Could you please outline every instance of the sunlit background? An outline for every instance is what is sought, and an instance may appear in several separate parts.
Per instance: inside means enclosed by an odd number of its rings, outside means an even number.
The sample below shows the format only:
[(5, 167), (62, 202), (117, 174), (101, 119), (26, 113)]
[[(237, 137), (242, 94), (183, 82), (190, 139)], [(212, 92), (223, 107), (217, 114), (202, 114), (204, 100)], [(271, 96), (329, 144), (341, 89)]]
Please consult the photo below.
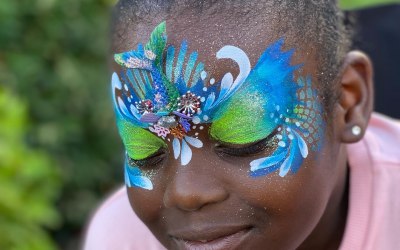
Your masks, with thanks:
[[(85, 227), (90, 215), (101, 200), (111, 191), (122, 184), (122, 147), (115, 128), (109, 92), (109, 82), (110, 74), (107, 66), (108, 40), (110, 10), (117, 0), (0, 0), (0, 249), (22, 250), (79, 249)], [(370, 8), (380, 4), (399, 1), (349, 0), (341, 3), (346, 9)]]

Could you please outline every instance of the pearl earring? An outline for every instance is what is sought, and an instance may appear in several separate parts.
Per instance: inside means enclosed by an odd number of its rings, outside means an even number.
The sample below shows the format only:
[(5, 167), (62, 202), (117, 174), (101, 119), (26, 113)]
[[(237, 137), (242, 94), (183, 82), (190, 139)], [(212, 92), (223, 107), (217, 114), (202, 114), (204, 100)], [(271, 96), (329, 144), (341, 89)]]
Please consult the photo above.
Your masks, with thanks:
[(352, 127), (352, 134), (356, 136), (359, 136), (361, 134), (362, 130), (360, 126), (356, 125)]

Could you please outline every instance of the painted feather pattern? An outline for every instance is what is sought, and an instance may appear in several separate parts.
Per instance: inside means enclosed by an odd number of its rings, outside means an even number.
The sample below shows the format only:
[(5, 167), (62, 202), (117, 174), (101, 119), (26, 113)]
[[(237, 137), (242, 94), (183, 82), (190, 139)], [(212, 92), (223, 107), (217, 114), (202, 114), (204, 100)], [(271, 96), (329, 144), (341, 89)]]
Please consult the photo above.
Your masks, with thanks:
[[(271, 155), (250, 162), (249, 176), (258, 177), (276, 172), (281, 178), (290, 173), (296, 173), (311, 150), (315, 151), (319, 149), (321, 143), (323, 122), (317, 92), (311, 88), (311, 77), (301, 77), (295, 80), (295, 74), (302, 65), (290, 65), (294, 50), (283, 51), (284, 38), (279, 40), (267, 47), (253, 68), (247, 55), (241, 48), (228, 45), (221, 48), (216, 55), (217, 59), (229, 59), (237, 63), (240, 71), (235, 79), (229, 71), (218, 82), (206, 73), (203, 63), (198, 60), (198, 51), (190, 52), (188, 41), (183, 41), (179, 47), (167, 46), (166, 24), (163, 22), (155, 28), (145, 46), (138, 44), (137, 49), (115, 55), (115, 60), (124, 69), (118, 74), (114, 73), (112, 77), (112, 94), (118, 127), (126, 149), (128, 159), (140, 160), (150, 156), (170, 142), (174, 158), (184, 166), (190, 163), (194, 150), (204, 147), (195, 130), (204, 128), (200, 124), (210, 123), (210, 136), (219, 141), (235, 144), (243, 144), (255, 142), (274, 134), (273, 139), (277, 144)], [(125, 167), (125, 181), (129, 187), (136, 187), (150, 190), (154, 187), (149, 177), (137, 166), (130, 165), (130, 161), (126, 160)]]

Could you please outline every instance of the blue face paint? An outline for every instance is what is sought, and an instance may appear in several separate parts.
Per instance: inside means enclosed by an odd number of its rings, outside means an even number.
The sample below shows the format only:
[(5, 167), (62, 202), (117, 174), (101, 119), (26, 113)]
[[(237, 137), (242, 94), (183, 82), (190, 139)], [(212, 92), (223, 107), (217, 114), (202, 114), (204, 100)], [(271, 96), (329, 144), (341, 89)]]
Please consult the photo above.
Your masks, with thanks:
[[(191, 160), (194, 148), (200, 148), (204, 145), (196, 136), (197, 123), (210, 123), (210, 134), (212, 138), (222, 142), (239, 145), (256, 142), (274, 134), (273, 138), (277, 145), (275, 151), (269, 156), (250, 162), (250, 175), (255, 177), (277, 172), (283, 177), (290, 173), (296, 173), (311, 150), (318, 150), (323, 132), (322, 109), (317, 100), (317, 93), (311, 87), (311, 77), (295, 79), (294, 74), (302, 65), (290, 66), (294, 50), (282, 52), (283, 38), (270, 45), (263, 53), (253, 69), (245, 52), (239, 48), (232, 46), (225, 46), (217, 52), (217, 59), (230, 59), (238, 64), (240, 71), (235, 80), (231, 73), (226, 73), (220, 82), (216, 83), (214, 79), (205, 72), (203, 63), (198, 61), (198, 52), (188, 53), (188, 44), (184, 40), (179, 49), (172, 46), (166, 47), (165, 23), (161, 23), (153, 32), (149, 41), (145, 46), (139, 44), (136, 50), (114, 55), (116, 62), (125, 67), (125, 72), (121, 72), (120, 77), (114, 73), (112, 91), (118, 124), (130, 124), (118, 126), (127, 151), (127, 155), (132, 161), (127, 160), (125, 166), (126, 185), (149, 189), (153, 187), (149, 178), (144, 175), (138, 167), (130, 163), (150, 156), (159, 149), (165, 147), (167, 141), (172, 144), (174, 158), (180, 161), (181, 165), (187, 165)], [(130, 130), (141, 129), (134, 133), (143, 137), (134, 138), (144, 142), (134, 143), (124, 126), (131, 126)], [(163, 53), (166, 49), (166, 56), (164, 60)]]

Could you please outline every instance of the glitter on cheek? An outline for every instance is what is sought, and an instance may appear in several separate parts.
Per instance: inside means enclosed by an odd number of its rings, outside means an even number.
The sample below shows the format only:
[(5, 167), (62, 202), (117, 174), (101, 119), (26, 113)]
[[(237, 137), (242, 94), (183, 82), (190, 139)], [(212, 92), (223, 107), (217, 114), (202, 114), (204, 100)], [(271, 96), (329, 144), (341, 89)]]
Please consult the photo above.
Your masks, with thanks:
[(157, 176), (159, 176), (162, 171), (160, 168), (154, 169), (148, 169), (148, 168), (144, 170), (142, 168), (142, 172), (143, 176), (147, 177), (152, 183), (154, 183), (154, 179), (155, 180)]

